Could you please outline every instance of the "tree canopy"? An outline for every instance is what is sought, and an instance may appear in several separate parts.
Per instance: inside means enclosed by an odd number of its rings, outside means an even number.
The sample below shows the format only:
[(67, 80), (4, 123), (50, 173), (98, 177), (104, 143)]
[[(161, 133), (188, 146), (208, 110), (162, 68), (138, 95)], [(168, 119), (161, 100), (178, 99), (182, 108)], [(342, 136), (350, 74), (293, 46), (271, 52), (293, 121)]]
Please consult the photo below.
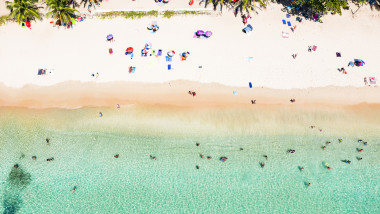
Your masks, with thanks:
[(19, 23), (24, 22), (29, 20), (40, 19), (41, 19), (41, 13), (40, 13), (36, 4), (39, 0), (15, 0), (12, 2), (8, 1), (4, 2), (6, 3), (6, 8), (11, 11), (10, 12), (9, 17)]

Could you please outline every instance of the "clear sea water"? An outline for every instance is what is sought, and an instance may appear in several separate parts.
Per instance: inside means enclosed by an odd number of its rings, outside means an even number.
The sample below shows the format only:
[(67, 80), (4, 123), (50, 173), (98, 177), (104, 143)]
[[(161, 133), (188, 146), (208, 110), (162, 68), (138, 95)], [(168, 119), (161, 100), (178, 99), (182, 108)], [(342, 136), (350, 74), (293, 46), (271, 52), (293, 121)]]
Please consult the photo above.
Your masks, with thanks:
[[(59, 109), (38, 110), (15, 108), (0, 108), (0, 212), (5, 213), (380, 213), (380, 110), (372, 107), (301, 108), (285, 107), (260, 107), (249, 109), (187, 109), (183, 108), (135, 106), (131, 105), (120, 109), (94, 107), (69, 110)], [(358, 138), (368, 142), (367, 146), (357, 142)], [(288, 149), (296, 149), (295, 155), (287, 153)], [(225, 163), (219, 160), (221, 156), (229, 157)], [(342, 163), (344, 159), (352, 160), (351, 164)], [(329, 162), (330, 171), (322, 165)], [(326, 141), (332, 142), (322, 151)], [(155, 156), (158, 160), (150, 160), (149, 155)], [(358, 153), (356, 148), (363, 148), (364, 152)], [(265, 162), (265, 168), (260, 168), (260, 162)], [(12, 168), (15, 163), (20, 164), (18, 169)], [(298, 166), (304, 166), (304, 171), (299, 171)], [(45, 142), (47, 137), (51, 140), (49, 145)], [(53, 156), (55, 161), (45, 161)], [(98, 116), (99, 111), (103, 112), (103, 117)], [(113, 158), (118, 153), (120, 158)], [(340, 144), (338, 138), (344, 139)], [(358, 162), (357, 157), (364, 158)], [(77, 191), (72, 192), (74, 185)], [(34, 155), (38, 158), (32, 161)], [(311, 129), (312, 124), (317, 128)]]

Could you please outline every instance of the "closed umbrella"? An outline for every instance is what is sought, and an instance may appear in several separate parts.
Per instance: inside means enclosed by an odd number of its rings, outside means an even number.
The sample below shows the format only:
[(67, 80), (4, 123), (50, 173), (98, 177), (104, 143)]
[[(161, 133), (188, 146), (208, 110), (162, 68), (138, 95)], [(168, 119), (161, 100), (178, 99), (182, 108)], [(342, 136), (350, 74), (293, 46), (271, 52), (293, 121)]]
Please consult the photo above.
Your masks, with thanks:
[(107, 40), (113, 39), (113, 35), (112, 34), (108, 34), (110, 35), (107, 35)]

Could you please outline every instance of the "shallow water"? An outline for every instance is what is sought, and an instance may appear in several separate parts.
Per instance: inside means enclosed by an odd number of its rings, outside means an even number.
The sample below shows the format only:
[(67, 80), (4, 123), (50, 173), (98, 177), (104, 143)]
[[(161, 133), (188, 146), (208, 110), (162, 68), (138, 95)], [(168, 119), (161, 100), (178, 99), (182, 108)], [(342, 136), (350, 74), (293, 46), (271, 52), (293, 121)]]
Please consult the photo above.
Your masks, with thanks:
[[(380, 129), (378, 111), (366, 107), (348, 108), (298, 108), (282, 106), (251, 109), (181, 109), (170, 107), (129, 106), (121, 109), (89, 108), (70, 110), (54, 109), (40, 110), (1, 108), (0, 113), (0, 165), (1, 213), (13, 213), (12, 206), (17, 213), (376, 213), (380, 212), (379, 182), (380, 172)], [(31, 178), (20, 186), (11, 181), (10, 173), (15, 163)], [(328, 170), (323, 166), (322, 162), (328, 162), (332, 169)], [(332, 141), (325, 150), (320, 149), (327, 141)], [(358, 138), (368, 142), (368, 146), (358, 143)], [(218, 160), (221, 156), (229, 157), (225, 163)], [(286, 153), (289, 148), (297, 150), (295, 154)], [(342, 163), (343, 158), (351, 160), (351, 164)], [(363, 148), (364, 152), (358, 153), (355, 148)], [(155, 156), (158, 160), (150, 160), (149, 155)], [(265, 168), (260, 168), (260, 162), (265, 162)], [(99, 111), (103, 113), (103, 118), (98, 117)], [(50, 140), (49, 146), (45, 140), (47, 136)], [(31, 160), (33, 155), (37, 155), (37, 160)], [(303, 166), (304, 170), (300, 172), (298, 166)], [(114, 158), (114, 154), (120, 154), (119, 158)], [(54, 161), (46, 162), (52, 156)], [(70, 191), (76, 185), (77, 191)], [(314, 130), (309, 125), (317, 125)], [(262, 155), (268, 155), (267, 161)], [(364, 160), (358, 161), (359, 155)], [(340, 144), (338, 138), (344, 139)], [(201, 153), (205, 158), (200, 158)]]

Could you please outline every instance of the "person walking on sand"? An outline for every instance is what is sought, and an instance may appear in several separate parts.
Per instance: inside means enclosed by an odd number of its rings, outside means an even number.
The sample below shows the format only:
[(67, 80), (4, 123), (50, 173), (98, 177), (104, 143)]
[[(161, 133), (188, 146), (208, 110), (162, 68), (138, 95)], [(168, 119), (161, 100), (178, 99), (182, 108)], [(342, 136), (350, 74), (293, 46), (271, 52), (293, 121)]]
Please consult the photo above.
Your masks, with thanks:
[(298, 53), (296, 53), (292, 55), (293, 59), (296, 59)]
[(256, 104), (256, 100), (251, 100), (251, 104)]

